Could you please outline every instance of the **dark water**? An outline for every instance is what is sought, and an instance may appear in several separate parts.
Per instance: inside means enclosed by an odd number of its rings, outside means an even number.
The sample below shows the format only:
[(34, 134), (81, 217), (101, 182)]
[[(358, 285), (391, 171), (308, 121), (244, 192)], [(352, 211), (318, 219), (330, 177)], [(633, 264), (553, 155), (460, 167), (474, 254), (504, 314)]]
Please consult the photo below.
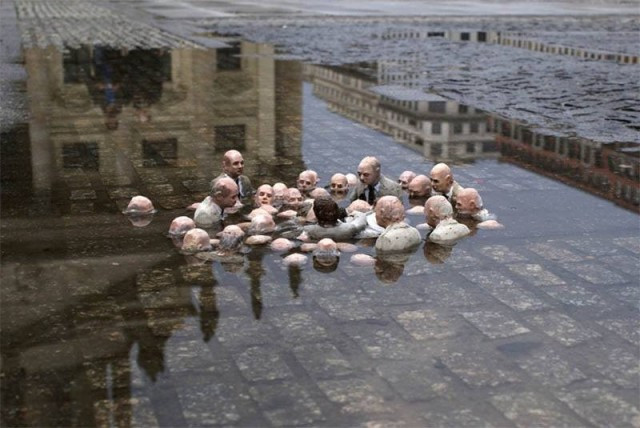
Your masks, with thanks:
[[(400, 84), (384, 74), (384, 62), (329, 68), (275, 59), (273, 47), (242, 42), (220, 50), (115, 50), (92, 46), (62, 53), (52, 48), (25, 52), (31, 120), (2, 134), (2, 336), (2, 423), (7, 426), (300, 425), (352, 426), (425, 425), (631, 425), (638, 421), (638, 207), (639, 199), (637, 146), (623, 143), (604, 145), (573, 137), (541, 135), (520, 124)], [(334, 172), (354, 172), (362, 156), (375, 155), (383, 162), (383, 173), (393, 178), (408, 169), (427, 174), (434, 162), (448, 162), (461, 186), (476, 187), (506, 229), (478, 231), (452, 248), (424, 245), (401, 262), (378, 261), (375, 267), (356, 267), (344, 253), (336, 270), (327, 273), (310, 265), (291, 269), (282, 265), (283, 254), (256, 247), (239, 263), (195, 263), (177, 252), (165, 234), (172, 219), (206, 196), (209, 180), (219, 174), (222, 154), (232, 147), (244, 152), (246, 173), (255, 184), (282, 181), (292, 186), (300, 170), (317, 169), (323, 186)], [(136, 193), (150, 197), (159, 211), (148, 226), (135, 228), (120, 212)], [(357, 252), (376, 256), (372, 247), (362, 244)], [(411, 224), (423, 223), (421, 216), (408, 216)]]

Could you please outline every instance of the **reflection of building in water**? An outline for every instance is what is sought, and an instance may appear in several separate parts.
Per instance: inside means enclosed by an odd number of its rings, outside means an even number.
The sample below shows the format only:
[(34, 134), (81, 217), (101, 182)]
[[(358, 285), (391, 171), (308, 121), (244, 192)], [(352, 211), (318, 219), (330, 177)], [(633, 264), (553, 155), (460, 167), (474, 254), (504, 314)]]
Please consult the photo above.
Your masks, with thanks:
[(378, 86), (379, 80), (371, 76), (380, 76), (378, 67), (365, 64), (346, 67), (306, 66), (304, 74), (313, 81), (315, 95), (327, 101), (330, 109), (346, 117), (390, 135), (398, 142), (418, 151), (431, 160), (444, 162), (471, 161), (480, 158), (494, 158), (498, 156), (493, 134), (487, 128), (487, 116), (485, 112), (441, 97), (418, 90), (396, 85)]
[(497, 134), (496, 139), (503, 159), (552, 177), (611, 200), (624, 207), (636, 211), (640, 202), (640, 147), (635, 143), (620, 143), (604, 144), (583, 139), (549, 135), (535, 133), (513, 120), (505, 120), (493, 117), (490, 121), (493, 131)]

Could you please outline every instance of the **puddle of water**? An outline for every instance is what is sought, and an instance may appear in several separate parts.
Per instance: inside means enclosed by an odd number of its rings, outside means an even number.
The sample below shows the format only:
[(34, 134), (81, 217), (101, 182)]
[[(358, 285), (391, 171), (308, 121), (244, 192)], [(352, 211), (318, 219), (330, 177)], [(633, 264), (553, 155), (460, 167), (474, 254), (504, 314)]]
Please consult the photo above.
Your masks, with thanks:
[[(32, 49), (25, 52), (31, 122), (2, 135), (2, 419), (9, 425), (83, 425), (106, 424), (161, 425), (357, 425), (365, 422), (398, 420), (418, 426), (433, 420), (461, 423), (452, 408), (466, 408), (468, 420), (503, 425), (508, 421), (480, 398), (498, 387), (543, 392), (580, 378), (606, 378), (621, 383), (628, 367), (603, 350), (593, 352), (593, 361), (583, 362), (566, 344), (598, 348), (600, 338), (609, 331), (610, 348), (633, 354), (634, 309), (627, 297), (637, 291), (637, 255), (638, 157), (633, 144), (598, 145), (579, 139), (538, 134), (521, 125), (412, 87), (398, 61), (330, 68), (273, 59), (274, 47), (239, 41), (219, 50), (163, 49), (125, 51), (94, 46), (68, 50)], [(178, 254), (165, 234), (172, 218), (186, 213), (185, 206), (205, 198), (210, 180), (219, 174), (222, 154), (231, 147), (244, 152), (246, 174), (257, 184), (281, 181), (292, 185), (300, 171), (310, 167), (320, 172), (322, 185), (335, 172), (352, 172), (365, 154), (380, 157), (386, 175), (394, 178), (408, 168), (425, 174), (435, 162), (449, 162), (461, 184), (479, 188), (487, 205), (507, 227), (504, 231), (479, 231), (453, 248), (425, 245), (401, 262), (378, 261), (374, 268), (355, 267), (344, 252), (336, 269), (283, 267), (283, 254), (255, 248), (238, 263), (200, 263)], [(159, 211), (148, 226), (135, 228), (120, 212), (135, 194), (150, 196)], [(544, 358), (537, 355), (539, 348), (557, 354), (559, 381), (536, 369)], [(566, 408), (555, 422), (577, 416)], [(593, 258), (600, 253), (613, 257), (610, 263)], [(361, 246), (357, 252), (374, 255), (373, 247)], [(422, 223), (420, 216), (409, 216), (410, 224)], [(580, 281), (582, 288), (566, 288)]]

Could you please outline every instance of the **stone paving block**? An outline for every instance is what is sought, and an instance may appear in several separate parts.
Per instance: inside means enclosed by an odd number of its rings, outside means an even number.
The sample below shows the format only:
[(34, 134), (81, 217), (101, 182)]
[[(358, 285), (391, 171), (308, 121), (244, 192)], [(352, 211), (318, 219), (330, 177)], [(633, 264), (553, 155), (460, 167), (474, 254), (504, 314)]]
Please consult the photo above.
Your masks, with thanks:
[(640, 286), (634, 286), (612, 287), (607, 290), (612, 294), (619, 300), (625, 303), (629, 303), (634, 304), (636, 308), (640, 309)]
[(582, 425), (581, 421), (573, 416), (558, 402), (554, 401), (539, 393), (526, 392), (522, 393), (513, 393), (493, 396), (490, 400), (493, 405), (504, 414), (506, 418), (512, 421), (519, 427), (556, 427), (563, 426), (570, 427)]
[(327, 314), (340, 321), (350, 321), (372, 319), (379, 319), (379, 314), (370, 307), (375, 305), (372, 299), (363, 297), (337, 296), (327, 296), (329, 297), (317, 299), (317, 304), (329, 313)]
[(240, 292), (235, 288), (228, 286), (218, 286), (214, 288), (214, 290), (218, 306), (227, 310), (232, 309), (237, 309), (241, 312), (248, 310), (248, 306), (246, 302), (240, 294)]
[(377, 359), (381, 358), (394, 360), (411, 359), (415, 359), (416, 355), (415, 353), (416, 347), (409, 340), (405, 338), (406, 332), (402, 331), (399, 327), (378, 327), (369, 325), (365, 326), (353, 325), (344, 329), (344, 332), (355, 342), (359, 345), (362, 350), (372, 358)]
[(155, 170), (152, 168), (136, 168), (137, 171), (141, 179), (144, 183), (161, 184), (168, 183), (168, 179), (165, 175), (164, 171), (160, 170)]
[(129, 177), (125, 175), (107, 175), (103, 173), (101, 176), (102, 181), (105, 186), (128, 186), (132, 184), (133, 180)]
[(214, 359), (205, 342), (200, 339), (193, 339), (191, 340), (172, 340), (165, 348), (164, 353), (166, 366), (173, 373), (177, 373), (192, 370), (219, 372), (220, 365), (231, 366), (230, 362), (223, 362), (218, 359)]
[(192, 387), (177, 387), (176, 391), (183, 410), (183, 417), (190, 426), (223, 425), (236, 424), (240, 422), (243, 415), (251, 412), (253, 407), (246, 392), (241, 385), (234, 385), (212, 381), (208, 383), (199, 384)]
[(497, 262), (502, 263), (510, 263), (523, 262), (528, 259), (513, 249), (508, 247), (505, 245), (487, 245), (482, 247), (478, 251), (482, 254), (492, 259)]
[(448, 269), (454, 269), (456, 270), (473, 266), (480, 264), (480, 259), (472, 255), (468, 252), (463, 250), (454, 249), (451, 256), (447, 259), (446, 264)]
[(550, 241), (547, 243), (537, 243), (528, 245), (527, 248), (541, 257), (549, 261), (568, 262), (575, 262), (582, 261), (584, 258), (568, 250), (559, 247), (560, 243), (557, 241)]
[(302, 342), (315, 342), (328, 339), (327, 330), (318, 324), (318, 320), (308, 313), (304, 312), (281, 312), (269, 317), (269, 321), (278, 328), (282, 337), (288, 342), (296, 344)]
[(530, 375), (538, 380), (544, 385), (555, 388), (568, 385), (574, 382), (586, 379), (586, 375), (577, 368), (572, 366), (570, 362), (563, 358), (553, 350), (548, 348), (544, 348), (539, 351), (532, 354), (517, 361), (517, 364)]
[(253, 345), (263, 343), (269, 343), (276, 334), (275, 329), (268, 324), (248, 317), (229, 317), (221, 316), (216, 331), (216, 336), (223, 345), (228, 348), (233, 348), (241, 346)]
[(598, 295), (579, 285), (572, 284), (570, 285), (560, 285), (552, 287), (546, 287), (542, 290), (554, 299), (564, 304), (582, 307), (583, 306), (594, 306), (603, 307), (608, 304)]
[(512, 264), (507, 266), (511, 271), (522, 276), (526, 281), (534, 285), (541, 286), (547, 286), (552, 285), (565, 284), (565, 281), (545, 269), (541, 265), (535, 264)]
[(640, 348), (640, 321), (636, 318), (626, 318), (624, 319), (608, 319), (596, 321), (596, 323), (615, 333)]
[(469, 271), (460, 273), (468, 279), (468, 280), (484, 289), (495, 298), (511, 308), (518, 311), (543, 309), (550, 306), (529, 292), (516, 285), (512, 280), (497, 272), (485, 271)]
[(72, 203), (70, 206), (69, 211), (71, 215), (90, 214), (95, 212), (95, 204), (92, 202), (79, 202), (77, 203)]
[(279, 382), (277, 386), (271, 385), (255, 385), (249, 388), (249, 392), (258, 405), (269, 422), (275, 426), (293, 426), (312, 425), (317, 424), (325, 419), (320, 408), (305, 386), (293, 381)]
[(288, 379), (293, 378), (293, 374), (276, 349), (267, 345), (267, 346), (248, 348), (241, 352), (234, 355), (234, 360), (245, 378), (252, 382), (283, 379)]
[(361, 413), (369, 414), (374, 413), (386, 412), (390, 410), (383, 397), (376, 390), (373, 386), (363, 379), (346, 379), (342, 380), (331, 380), (318, 382), (318, 386), (326, 395), (330, 401), (341, 405), (341, 411), (348, 414)]
[(492, 428), (494, 425), (483, 419), (478, 413), (478, 412), (468, 408), (456, 408), (447, 412), (441, 411), (434, 411), (428, 412), (423, 415), (423, 418), (426, 422), (426, 426), (436, 428), (468, 427), (485, 428)]
[(632, 352), (616, 347), (598, 344), (589, 348), (588, 359), (591, 365), (597, 372), (610, 379), (618, 385), (624, 388), (635, 389), (637, 392), (640, 387), (640, 367), (638, 363), (640, 359), (639, 352), (637, 348)]
[(640, 414), (635, 406), (631, 405), (625, 401), (605, 389), (599, 388), (586, 389), (567, 392), (561, 391), (556, 392), (555, 395), (575, 412), (582, 417), (591, 423), (597, 426), (636, 427), (640, 424)]
[(97, 195), (95, 190), (91, 189), (76, 189), (71, 191), (70, 200), (75, 201), (93, 200), (97, 199)]
[(472, 307), (489, 304), (491, 303), (491, 298), (477, 288), (465, 285), (460, 281), (454, 282), (438, 278), (427, 282), (426, 284), (418, 283), (410, 286), (418, 293), (422, 294), (436, 305), (446, 308)]
[(380, 306), (397, 305), (403, 305), (422, 302), (423, 300), (410, 290), (404, 289), (400, 293), (397, 288), (385, 286), (372, 286), (364, 290), (366, 295), (370, 296), (373, 301), (380, 302)]
[(108, 192), (110, 199), (129, 199), (135, 196), (140, 195), (140, 191), (136, 188), (125, 187), (125, 188), (119, 187), (121, 188), (109, 189)]
[(608, 265), (611, 269), (625, 273), (631, 276), (636, 279), (640, 277), (640, 260), (636, 257), (631, 256), (624, 254), (620, 254), (616, 255), (610, 255), (601, 257), (598, 259)]
[(640, 238), (636, 236), (629, 236), (631, 237), (616, 238), (612, 241), (617, 245), (625, 249), (633, 252), (640, 255)]
[(626, 282), (626, 279), (620, 275), (599, 265), (600, 264), (581, 262), (583, 263), (562, 263), (561, 266), (565, 269), (573, 273), (583, 279), (591, 283), (599, 285), (607, 285)]
[(185, 195), (158, 195), (153, 198), (154, 205), (156, 205), (164, 209), (169, 210), (183, 209), (195, 202), (198, 202), (205, 198), (200, 198), (194, 195), (193, 196)]
[(192, 192), (208, 192), (210, 189), (210, 180), (205, 179), (202, 178), (198, 179), (185, 180), (182, 183), (186, 189)]
[(149, 194), (154, 195), (164, 196), (173, 194), (174, 192), (174, 187), (170, 184), (147, 184), (147, 189)]
[(510, 337), (530, 332), (530, 330), (514, 320), (501, 313), (488, 311), (476, 311), (474, 312), (462, 312), (461, 315), (468, 321), (482, 332), (483, 334), (492, 339)]
[(583, 238), (569, 239), (563, 242), (573, 247), (577, 250), (583, 253), (598, 257), (620, 253), (622, 251), (620, 247), (616, 245), (611, 241), (607, 241), (600, 238), (585, 237)]
[(317, 379), (326, 379), (348, 375), (353, 373), (352, 366), (344, 356), (332, 343), (324, 342), (312, 343), (295, 346), (293, 351), (298, 361), (302, 365), (312, 378)]
[(493, 387), (500, 385), (519, 383), (521, 379), (517, 372), (507, 367), (497, 354), (463, 353), (457, 352), (449, 352), (441, 357), (442, 363), (465, 383), (471, 387), (484, 387), (488, 386)]
[(460, 317), (455, 313), (444, 310), (433, 310), (423, 309), (425, 310), (403, 311), (394, 316), (397, 322), (416, 340), (443, 339), (457, 336), (464, 327), (464, 325)]
[[(305, 295), (298, 294), (305, 291), (303, 290), (292, 290), (288, 284), (284, 283), (278, 283), (274, 281), (264, 281), (259, 289), (262, 296), (262, 301), (269, 307), (279, 307), (300, 306), (304, 304), (305, 299)], [(297, 295), (293, 293), (298, 293)]]
[(442, 372), (433, 367), (433, 362), (424, 362), (405, 361), (401, 362), (382, 363), (376, 367), (376, 372), (389, 383), (392, 387), (404, 400), (411, 401), (421, 401), (430, 400), (436, 397), (452, 397), (453, 393), (451, 385), (451, 379), (443, 377)]
[(600, 334), (583, 326), (575, 320), (564, 314), (556, 312), (548, 312), (543, 314), (536, 314), (526, 317), (529, 322), (540, 329), (549, 336), (566, 346), (573, 346), (588, 340), (600, 337)]

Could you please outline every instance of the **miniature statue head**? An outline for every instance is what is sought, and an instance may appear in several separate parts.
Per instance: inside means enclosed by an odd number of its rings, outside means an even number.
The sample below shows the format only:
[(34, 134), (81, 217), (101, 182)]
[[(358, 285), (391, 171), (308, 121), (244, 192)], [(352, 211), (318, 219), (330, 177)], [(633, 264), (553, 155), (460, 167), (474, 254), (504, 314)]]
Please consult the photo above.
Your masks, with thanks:
[(211, 197), (216, 204), (222, 208), (229, 208), (235, 206), (238, 200), (238, 187), (234, 180), (228, 177), (222, 177), (213, 181), (211, 192)]
[(404, 220), (405, 216), (404, 208), (402, 202), (395, 196), (382, 196), (377, 202), (375, 206), (375, 214), (378, 225), (382, 227), (387, 227), (392, 224), (397, 223)]
[(331, 227), (336, 225), (340, 215), (339, 208), (336, 202), (331, 198), (327, 196), (316, 198), (313, 205), (313, 211), (317, 219), (319, 225), (325, 227)]
[(287, 190), (287, 186), (283, 183), (279, 182), (273, 185), (273, 199), (271, 204), (275, 207), (279, 207), (285, 203), (285, 195)]
[(453, 184), (454, 179), (449, 166), (444, 163), (437, 163), (431, 170), (430, 175), (432, 188), (436, 191), (440, 193), (444, 194), (448, 193), (451, 188)]
[(182, 250), (188, 252), (193, 252), (206, 251), (211, 250), (210, 238), (208, 234), (205, 230), (199, 228), (195, 228), (188, 231), (184, 236), (182, 246)]
[(370, 156), (362, 159), (358, 167), (358, 175), (359, 179), (363, 184), (368, 185), (376, 185), (379, 180), (381, 172), (381, 165), (378, 159), (374, 157)]
[(219, 246), (219, 250), (224, 253), (229, 253), (238, 251), (241, 247), (243, 242), (244, 235), (244, 231), (239, 227), (235, 225), (230, 225), (225, 227), (222, 231), (217, 234), (220, 240)]
[(398, 183), (401, 185), (402, 189), (406, 191), (408, 187), (407, 187), (410, 182), (416, 177), (416, 173), (412, 171), (406, 170), (408, 171), (405, 171), (400, 175), (398, 179)]
[(370, 211), (371, 211), (372, 207), (367, 202), (363, 200), (358, 199), (354, 201), (346, 208), (346, 210), (348, 214), (352, 214), (354, 212), (361, 212), (366, 213)]
[(458, 194), (456, 200), (456, 210), (459, 216), (469, 216), (473, 215), (477, 213), (483, 209), (483, 204), (482, 199), (479, 194), (475, 188), (463, 188)]
[(347, 180), (348, 184), (350, 188), (356, 186), (356, 185), (358, 182), (358, 178), (355, 174), (351, 173), (347, 173), (345, 176)]
[(331, 193), (347, 193), (349, 186), (347, 178), (344, 174), (336, 173), (331, 177), (330, 182)]
[(271, 205), (273, 199), (274, 193), (272, 186), (268, 184), (264, 184), (259, 186), (254, 197), (255, 202), (257, 206), (266, 205)]
[(317, 187), (310, 192), (309, 193), (309, 197), (313, 199), (316, 199), (322, 197), (326, 197), (330, 196), (328, 191), (325, 189), (321, 187)]
[(289, 188), (285, 195), (285, 203), (292, 208), (296, 209), (302, 205), (303, 201), (303, 197), (300, 191), (296, 188)]
[(439, 222), (447, 218), (451, 218), (453, 215), (453, 210), (449, 201), (442, 195), (431, 196), (426, 202), (424, 210), (427, 224), (433, 228), (437, 226)]
[(247, 232), (250, 235), (261, 235), (271, 233), (275, 230), (276, 226), (274, 221), (271, 215), (267, 215), (259, 214), (252, 218), (251, 223)]
[(174, 219), (170, 225), (169, 234), (173, 236), (182, 236), (192, 229), (196, 228), (195, 222), (190, 218), (186, 216), (179, 216)]
[(316, 186), (318, 177), (316, 172), (312, 170), (305, 170), (299, 174), (297, 182), (297, 187), (300, 192), (304, 195), (308, 195)]
[(151, 200), (146, 197), (138, 195), (133, 197), (130, 201), (125, 211), (126, 214), (135, 215), (142, 215), (151, 214), (155, 211)]
[(234, 180), (242, 174), (244, 169), (244, 160), (242, 155), (239, 151), (235, 150), (230, 150), (224, 153), (222, 164), (223, 171), (230, 177), (234, 179)]
[(423, 198), (431, 196), (431, 180), (425, 175), (418, 175), (409, 182), (407, 189), (410, 198)]

